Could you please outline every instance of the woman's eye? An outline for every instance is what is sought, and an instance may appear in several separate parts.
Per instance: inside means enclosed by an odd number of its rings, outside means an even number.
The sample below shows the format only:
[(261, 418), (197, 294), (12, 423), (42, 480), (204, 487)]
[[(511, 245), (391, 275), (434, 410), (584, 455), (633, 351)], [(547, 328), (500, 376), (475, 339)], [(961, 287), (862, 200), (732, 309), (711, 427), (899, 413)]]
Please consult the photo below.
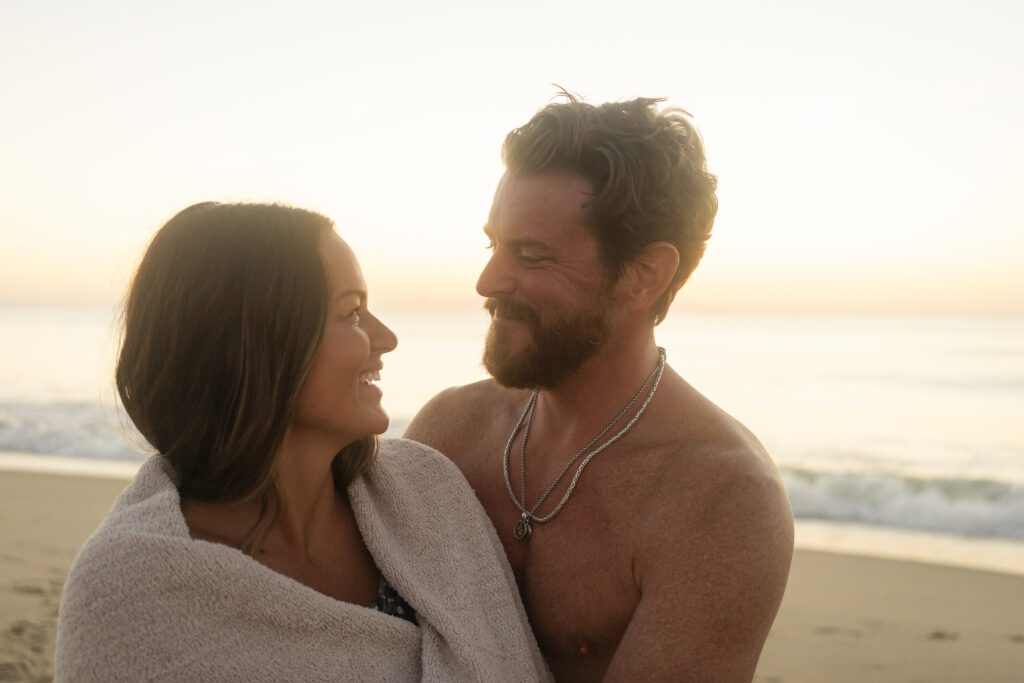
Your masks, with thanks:
[(354, 325), (358, 325), (361, 319), (360, 315), (358, 310), (354, 310), (345, 317), (345, 320)]

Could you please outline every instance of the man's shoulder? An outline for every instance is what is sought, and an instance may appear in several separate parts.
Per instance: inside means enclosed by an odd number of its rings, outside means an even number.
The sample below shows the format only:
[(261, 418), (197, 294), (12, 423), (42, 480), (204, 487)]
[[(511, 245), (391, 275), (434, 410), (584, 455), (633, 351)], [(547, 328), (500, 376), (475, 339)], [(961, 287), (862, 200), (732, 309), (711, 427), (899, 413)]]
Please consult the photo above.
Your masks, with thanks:
[(404, 437), (426, 444), (452, 457), (460, 444), (465, 442), (467, 435), (478, 434), (495, 421), (495, 417), (515, 409), (517, 399), (521, 399), (520, 404), (526, 400), (519, 395), (529, 393), (502, 387), (491, 380), (483, 380), (474, 383), (445, 389), (428, 401), (418, 412), (405, 431)]
[(659, 417), (665, 428), (658, 436), (651, 480), (654, 489), (647, 498), (652, 520), (656, 525), (688, 530), (689, 540), (700, 543), (704, 532), (693, 534), (695, 518), (700, 520), (698, 528), (722, 541), (724, 536), (744, 536), (751, 532), (752, 519), (778, 527), (784, 537), (791, 534), (792, 517), (787, 497), (778, 469), (765, 448), (748, 428), (686, 384)]
[[(661, 405), (651, 405), (657, 428), (650, 430), (635, 465), (645, 471), (634, 474), (627, 491), (639, 492), (631, 496), (632, 529), (636, 542), (632, 566), (642, 597), (608, 675), (614, 677), (646, 667), (654, 656), (660, 664), (658, 679), (749, 680), (783, 595), (792, 556), (792, 516), (779, 473), (763, 446), (748, 429), (676, 376), (669, 379)], [(683, 645), (668, 656), (648, 645), (665, 641), (667, 633)]]
[(422, 430), (429, 430), (433, 425), (441, 423), (449, 427), (467, 421), (473, 421), (481, 412), (489, 412), (503, 403), (508, 392), (491, 380), (484, 380), (465, 385), (450, 387), (441, 391), (428, 401), (418, 412), (410, 424), (406, 434), (406, 438), (416, 438), (410, 434)]
[(670, 461), (684, 466), (697, 468), (701, 474), (727, 476), (738, 471), (771, 466), (771, 458), (757, 437), (742, 423), (677, 376), (669, 380), (665, 404), (658, 410), (656, 419), (661, 426), (658, 432)]
[(490, 379), (486, 379), (468, 384), (446, 388), (437, 394), (420, 410), (420, 414), (427, 414), (435, 417), (451, 411), (464, 411), (475, 407), (482, 403), (488, 404), (498, 401), (505, 390)]
[(778, 487), (781, 482), (777, 468), (765, 447), (744, 425), (724, 412), (706, 414), (700, 429), (677, 439), (669, 450), (671, 454), (669, 461), (677, 466), (681, 474), (685, 474), (691, 489), (696, 485), (698, 489), (709, 495), (719, 495), (724, 491), (745, 485), (744, 482), (759, 481), (773, 489)]

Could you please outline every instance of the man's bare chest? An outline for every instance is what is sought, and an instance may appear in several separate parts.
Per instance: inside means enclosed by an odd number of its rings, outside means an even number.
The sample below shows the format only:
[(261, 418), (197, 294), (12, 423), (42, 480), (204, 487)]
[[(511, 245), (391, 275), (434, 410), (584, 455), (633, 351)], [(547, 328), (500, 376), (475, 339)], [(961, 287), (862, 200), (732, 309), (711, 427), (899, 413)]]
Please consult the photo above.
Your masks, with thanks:
[[(596, 468), (586, 473), (560, 511), (546, 523), (533, 522), (529, 539), (516, 539), (512, 531), (522, 515), (509, 493), (510, 486), (517, 499), (523, 498), (514, 463), (507, 484), (499, 446), (494, 453), (475, 453), (472, 466), (463, 468), (495, 526), (516, 577), (531, 624), (543, 652), (554, 669), (562, 662), (576, 668), (592, 665), (603, 671), (611, 658), (639, 602), (640, 594), (633, 568), (636, 545), (631, 535), (637, 521), (622, 513), (629, 501), (619, 499), (620, 491), (610, 499), (601, 493), (608, 488), (608, 471)], [(541, 515), (549, 513), (559, 502), (566, 487), (556, 488), (536, 512)], [(531, 508), (544, 488), (528, 487), (527, 506)]]

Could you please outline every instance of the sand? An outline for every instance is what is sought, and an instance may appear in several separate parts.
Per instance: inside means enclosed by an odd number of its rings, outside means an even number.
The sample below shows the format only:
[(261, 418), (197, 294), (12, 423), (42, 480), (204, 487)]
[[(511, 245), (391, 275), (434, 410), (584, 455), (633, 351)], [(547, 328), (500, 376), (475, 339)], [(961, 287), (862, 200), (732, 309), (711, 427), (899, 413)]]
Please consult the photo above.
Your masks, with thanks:
[(0, 681), (50, 681), (57, 611), (61, 588), (69, 566), (77, 550), (102, 519), (126, 484), (126, 480), (34, 474), (17, 472), (0, 472)]
[[(763, 654), (755, 680), (764, 683), (955, 682), (959, 683), (1024, 682), (1024, 576), (962, 569), (934, 565), (798, 550), (784, 603)], [(50, 681), (57, 609), (62, 583), (75, 552), (103, 517), (127, 481), (118, 479), (0, 471), (0, 681)]]
[(767, 683), (795, 682), (862, 683), (879, 682), (1024, 683), (1024, 576), (819, 552), (797, 551), (783, 604), (761, 658), (756, 681)]

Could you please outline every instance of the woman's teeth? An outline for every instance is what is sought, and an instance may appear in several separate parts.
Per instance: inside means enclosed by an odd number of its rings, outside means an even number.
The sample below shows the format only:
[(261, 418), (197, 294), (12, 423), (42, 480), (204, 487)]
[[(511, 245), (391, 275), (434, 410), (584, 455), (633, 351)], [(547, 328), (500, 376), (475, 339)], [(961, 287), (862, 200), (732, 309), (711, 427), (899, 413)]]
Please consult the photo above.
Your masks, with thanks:
[(378, 381), (380, 378), (380, 373), (377, 371), (362, 373), (359, 378), (360, 383), (366, 384), (368, 385), (375, 381)]

